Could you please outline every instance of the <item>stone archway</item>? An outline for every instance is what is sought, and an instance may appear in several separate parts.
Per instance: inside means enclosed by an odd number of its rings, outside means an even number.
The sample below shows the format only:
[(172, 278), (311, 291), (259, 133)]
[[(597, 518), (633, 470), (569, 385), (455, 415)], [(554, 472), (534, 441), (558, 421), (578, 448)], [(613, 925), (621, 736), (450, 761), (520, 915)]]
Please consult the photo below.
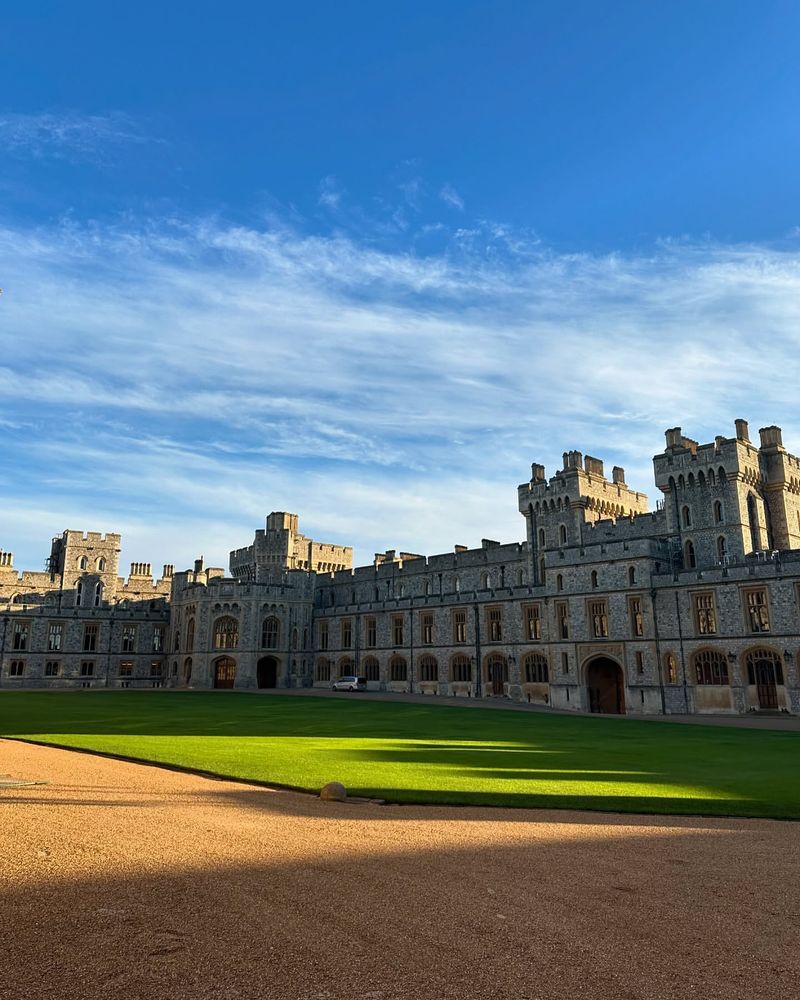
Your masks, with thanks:
[(592, 658), (586, 665), (586, 683), (589, 700), (590, 712), (602, 714), (625, 714), (624, 680), (622, 670), (618, 663), (606, 656)]
[(221, 689), (230, 689), (234, 687), (236, 674), (236, 663), (234, 659), (230, 657), (224, 656), (217, 659), (214, 664), (214, 688)]
[(257, 664), (257, 684), (258, 688), (273, 688), (277, 687), (278, 670), (279, 664), (277, 659), (271, 655), (260, 658)]

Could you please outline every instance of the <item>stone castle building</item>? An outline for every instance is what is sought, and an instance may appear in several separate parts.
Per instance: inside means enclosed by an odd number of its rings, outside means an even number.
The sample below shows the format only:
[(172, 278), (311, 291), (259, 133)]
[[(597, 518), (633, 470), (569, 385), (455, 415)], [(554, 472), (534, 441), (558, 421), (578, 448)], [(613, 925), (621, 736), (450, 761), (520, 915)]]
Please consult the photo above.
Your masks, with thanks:
[(377, 555), (372, 565), (352, 568), (352, 549), (316, 542), (298, 533), (298, 515), (275, 511), (250, 545), (230, 552), (230, 575), (197, 559), (193, 569), (177, 573), (168, 564), (154, 581), (149, 564), (133, 563), (127, 581), (118, 576), (120, 536), (68, 531), (54, 539), (45, 571), (16, 573), (11, 553), (0, 553), (0, 687), (180, 686), (230, 688), (326, 686), (339, 675), (362, 675), (371, 689), (480, 698), (507, 698), (565, 709), (634, 714), (773, 711), (800, 713), (800, 460), (784, 450), (780, 427), (763, 428), (758, 445), (750, 441), (747, 422), (737, 419), (734, 436), (699, 445), (676, 428), (666, 431), (666, 448), (654, 458), (655, 481), (664, 498), (651, 513), (645, 495), (630, 489), (620, 466), (607, 479), (602, 460), (566, 451), (562, 468), (549, 478), (540, 464), (518, 489), (518, 506), (526, 524), (526, 541), (504, 545), (485, 538), (480, 546), (427, 557), (393, 550)]

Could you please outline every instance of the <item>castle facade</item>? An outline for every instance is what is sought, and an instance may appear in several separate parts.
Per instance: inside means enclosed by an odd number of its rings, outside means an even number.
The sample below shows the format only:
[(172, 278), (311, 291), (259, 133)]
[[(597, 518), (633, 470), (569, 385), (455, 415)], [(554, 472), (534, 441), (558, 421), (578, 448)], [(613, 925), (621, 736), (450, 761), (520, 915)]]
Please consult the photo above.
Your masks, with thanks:
[(800, 460), (784, 450), (780, 427), (766, 427), (752, 443), (746, 421), (736, 420), (734, 434), (700, 446), (676, 428), (666, 431), (666, 448), (654, 458), (655, 482), (663, 497), (651, 513), (645, 495), (630, 489), (620, 466), (607, 479), (602, 460), (566, 451), (561, 469), (548, 479), (543, 466), (533, 464), (530, 480), (518, 487), (518, 507), (526, 523), (526, 540), (506, 545), (484, 538), (480, 547), (431, 556), (391, 551), (377, 555), (372, 565), (352, 568), (352, 549), (313, 541), (299, 533), (297, 515), (274, 511), (250, 545), (230, 552), (230, 573), (197, 560), (192, 570), (177, 573), (167, 564), (156, 581), (148, 564), (133, 564), (127, 581), (118, 576), (120, 536), (68, 531), (53, 540), (45, 572), (16, 572), (11, 553), (0, 553), (0, 688), (76, 686), (91, 687), (182, 686), (213, 688), (328, 687), (337, 676), (362, 675), (371, 689), (476, 698), (504, 698), (568, 710), (635, 714), (800, 712)]

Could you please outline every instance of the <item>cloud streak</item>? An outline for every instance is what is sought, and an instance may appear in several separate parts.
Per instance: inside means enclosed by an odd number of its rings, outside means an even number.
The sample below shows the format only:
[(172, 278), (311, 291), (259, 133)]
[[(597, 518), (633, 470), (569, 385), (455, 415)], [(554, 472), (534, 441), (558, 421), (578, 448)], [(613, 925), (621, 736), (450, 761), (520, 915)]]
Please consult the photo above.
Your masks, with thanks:
[(67, 111), (63, 112), (45, 112), (34, 114), (0, 113), (0, 146), (11, 155), (72, 160), (84, 160), (105, 152), (110, 148), (122, 145), (150, 143), (157, 140), (144, 134), (137, 122), (124, 113), (114, 112), (103, 115), (88, 115)]
[[(474, 222), (469, 240), (453, 234), (440, 253), (423, 256), (341, 233), (325, 237), (277, 222), (267, 229), (230, 226), (215, 220), (148, 220), (134, 225), (0, 229), (0, 420), (7, 468), (12, 468), (1, 547), (26, 546), (20, 557), (38, 565), (48, 537), (68, 526), (126, 531), (131, 557), (182, 565), (202, 551), (212, 562), (224, 562), (228, 549), (244, 543), (269, 509), (298, 509), (305, 530), (322, 538), (356, 545), (359, 561), (388, 546), (433, 553), (488, 535), (509, 540), (523, 536), (514, 490), (536, 460), (556, 470), (563, 450), (575, 447), (626, 466), (630, 484), (652, 493), (649, 456), (661, 447), (663, 428), (681, 422), (690, 435), (709, 440), (741, 415), (761, 424), (783, 421), (787, 443), (800, 446), (794, 371), (800, 330), (800, 253), (783, 248), (666, 242), (642, 256), (563, 254), (507, 227)], [(41, 522), (41, 544), (32, 550), (30, 508)]]

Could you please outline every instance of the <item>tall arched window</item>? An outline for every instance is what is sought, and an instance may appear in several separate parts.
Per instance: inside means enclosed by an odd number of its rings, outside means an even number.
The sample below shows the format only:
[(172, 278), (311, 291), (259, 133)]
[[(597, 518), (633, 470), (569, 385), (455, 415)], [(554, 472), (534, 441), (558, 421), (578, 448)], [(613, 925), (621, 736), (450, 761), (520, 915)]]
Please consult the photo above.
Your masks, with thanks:
[(95, 586), (94, 591), (94, 598), (93, 603), (96, 608), (100, 605), (102, 597), (102, 583), (98, 582)]
[(524, 570), (520, 568), (517, 571), (516, 581), (518, 587), (524, 586), (525, 580), (525, 575)]
[(696, 568), (696, 561), (694, 545), (691, 541), (687, 541), (685, 547), (685, 564), (686, 568)]
[(276, 649), (279, 643), (280, 629), (280, 622), (276, 617), (270, 616), (263, 621), (262, 628), (261, 644), (262, 648), (271, 649)]
[(106, 560), (102, 557), (97, 560), (97, 570), (100, 572), (104, 572), (106, 568)]
[(78, 581), (76, 588), (76, 606), (81, 606), (83, 597), (83, 581)]
[(405, 682), (407, 679), (407, 664), (405, 659), (401, 657), (393, 657), (390, 661), (390, 678), (392, 681)]
[(677, 671), (678, 669), (677, 660), (674, 654), (669, 653), (664, 657), (666, 682), (670, 684), (674, 684), (677, 683)]
[(635, 585), (636, 579), (635, 567), (631, 566), (628, 571), (629, 585)]
[(485, 572), (481, 574), (481, 588), (485, 590), (490, 588), (490, 577), (488, 573)]
[(725, 536), (720, 535), (717, 539), (717, 552), (719, 562), (723, 562), (727, 554), (727, 548)]
[(237, 648), (239, 640), (239, 628), (238, 621), (234, 618), (230, 616), (224, 616), (217, 619), (214, 624), (214, 647), (220, 649)]
[(692, 522), (691, 513), (689, 506), (685, 505), (682, 509), (682, 519), (684, 527), (691, 527)]
[(728, 661), (724, 655), (714, 650), (702, 650), (694, 655), (695, 674), (697, 685), (725, 685), (729, 684), (728, 669)]
[(593, 589), (597, 589), (598, 585), (598, 574), (596, 570), (591, 571), (591, 585)]
[(455, 576), (454, 581), (454, 592), (459, 593), (461, 589), (460, 580), (458, 576)]
[(722, 504), (720, 500), (716, 500), (713, 505), (713, 514), (715, 523), (722, 523), (723, 519), (723, 511)]
[(751, 492), (748, 496), (747, 504), (749, 523), (751, 538), (751, 547), (752, 551), (761, 551), (761, 540), (760, 529), (757, 506), (754, 495)]
[(559, 534), (560, 544), (562, 545), (566, 544), (567, 540), (567, 531), (566, 526), (562, 524), (559, 528)]
[(420, 659), (419, 664), (420, 681), (429, 682), (434, 682), (438, 680), (438, 664), (436, 658), (427, 654)]
[(557, 591), (563, 591), (563, 574), (558, 574), (556, 579), (557, 587)]
[(472, 678), (471, 663), (468, 657), (461, 655), (457, 655), (451, 660), (450, 667), (450, 680), (454, 682), (470, 682)]
[(375, 682), (380, 680), (380, 672), (379, 661), (374, 657), (367, 657), (361, 661), (361, 670), (366, 680)]
[(86, 556), (82, 556), (79, 561), (79, 570), (86, 570), (88, 567), (88, 559)]
[(186, 632), (186, 650), (187, 652), (193, 649), (195, 630), (195, 621), (194, 617), (190, 617), (187, 623)]
[(538, 534), (539, 538), (539, 543), (540, 547), (544, 547), (545, 543), (545, 530), (541, 527)]

